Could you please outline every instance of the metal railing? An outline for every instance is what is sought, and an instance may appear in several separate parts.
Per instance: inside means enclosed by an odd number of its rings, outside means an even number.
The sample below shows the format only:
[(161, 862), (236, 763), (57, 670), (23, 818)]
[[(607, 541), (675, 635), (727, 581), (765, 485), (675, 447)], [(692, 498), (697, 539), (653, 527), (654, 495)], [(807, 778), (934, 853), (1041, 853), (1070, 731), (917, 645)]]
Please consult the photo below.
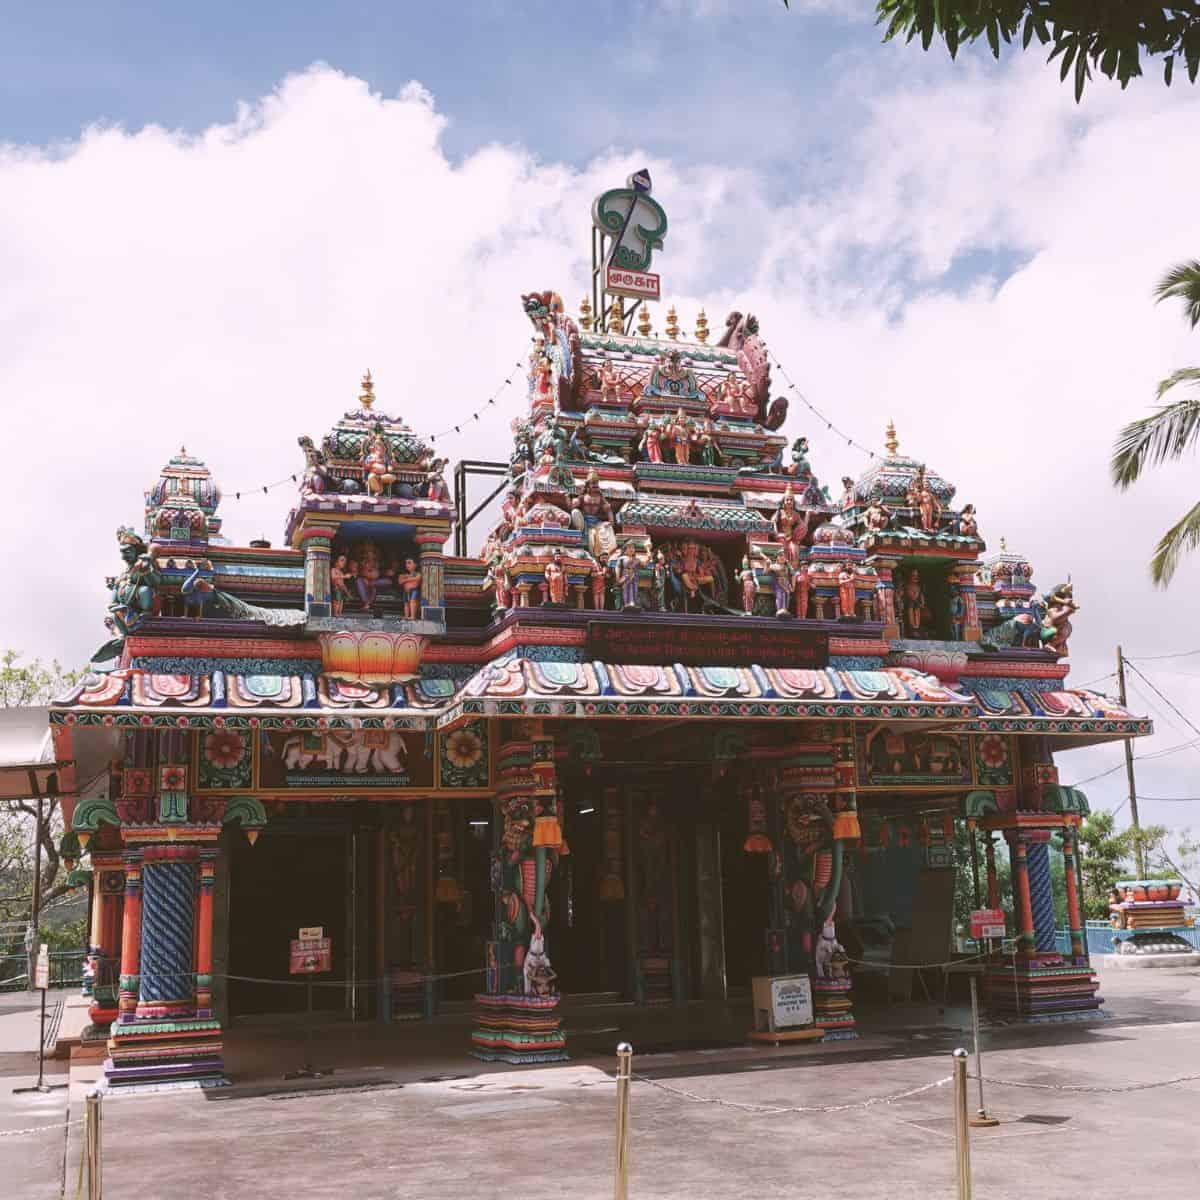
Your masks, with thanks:
[[(83, 978), (83, 965), (87, 955), (81, 951), (58, 951), (49, 953), (50, 970), (49, 985), (51, 989), (81, 986)], [(25, 953), (0, 955), (0, 992), (24, 991), (28, 986), (29, 959)]]

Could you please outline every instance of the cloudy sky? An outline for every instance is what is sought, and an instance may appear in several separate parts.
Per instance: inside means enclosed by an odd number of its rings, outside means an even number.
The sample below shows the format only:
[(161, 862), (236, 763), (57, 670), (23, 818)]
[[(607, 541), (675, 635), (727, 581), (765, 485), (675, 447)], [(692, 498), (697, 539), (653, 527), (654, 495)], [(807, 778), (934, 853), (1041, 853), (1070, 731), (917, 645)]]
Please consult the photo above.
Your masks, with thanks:
[[(765, 0), (677, 0), (596, 6), (466, 0), (454, 5), (242, 6), (216, 0), (182, 17), (173, 5), (27, 5), (0, 42), (0, 380), (7, 467), (1, 514), (9, 572), (0, 603), (0, 644), (75, 664), (105, 639), (103, 577), (114, 570), (116, 525), (141, 522), (142, 493), (180, 443), (207, 459), (225, 489), (226, 533), (279, 541), (292, 487), (260, 491), (298, 468), (297, 435), (319, 436), (354, 399), (362, 370), (373, 368), (382, 405), (430, 433), (470, 414), (500, 385), (528, 344), (519, 292), (554, 286), (575, 307), (588, 275), (590, 198), (647, 165), (672, 224), (657, 265), (686, 328), (702, 304), (715, 326), (732, 307), (752, 310), (791, 377), (839, 429), (878, 449), (893, 416), (905, 451), (926, 459), (978, 507), (985, 538), (1030, 555), (1043, 587), (1071, 573), (1082, 608), (1072, 643), (1072, 679), (1083, 684), (1111, 673), (1118, 641), (1185, 716), (1200, 725), (1200, 657), (1148, 659), (1200, 649), (1195, 619), (1200, 558), (1182, 569), (1168, 593), (1150, 587), (1145, 565), (1157, 536), (1195, 500), (1195, 463), (1159, 473), (1122, 497), (1107, 485), (1106, 458), (1117, 426), (1148, 408), (1158, 377), (1200, 359), (1200, 337), (1149, 297), (1155, 280), (1172, 262), (1197, 255), (1200, 96), (1183, 82), (1164, 90), (1156, 67), (1124, 94), (1102, 80), (1078, 107), (1037, 53), (1002, 61), (882, 45), (862, 0), (780, 4)], [(1154, 714), (1160, 733), (1140, 749), (1139, 790), (1154, 797), (1199, 795), (1197, 734), (1135, 675), (1134, 705)], [(811, 437), (815, 469), (831, 483), (868, 464), (793, 398), (787, 433)], [(485, 418), (443, 445), (455, 457), (502, 456), (520, 396), (510, 388)], [(1085, 780), (1122, 762), (1117, 745), (1064, 756), (1063, 780)], [(1142, 818), (1200, 825), (1200, 803), (1148, 802)], [(1127, 792), (1120, 769), (1086, 784), (1094, 804), (1118, 806)]]

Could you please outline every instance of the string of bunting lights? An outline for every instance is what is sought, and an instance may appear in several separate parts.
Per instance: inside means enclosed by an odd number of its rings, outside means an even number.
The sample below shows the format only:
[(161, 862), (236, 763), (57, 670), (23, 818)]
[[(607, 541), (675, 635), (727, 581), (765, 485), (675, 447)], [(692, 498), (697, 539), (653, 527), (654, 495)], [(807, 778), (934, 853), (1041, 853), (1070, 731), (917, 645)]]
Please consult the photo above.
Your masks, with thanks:
[[(518, 359), (514, 364), (509, 374), (493, 392), (484, 404), (458, 422), (434, 434), (426, 435), (427, 439), (431, 445), (435, 445), (440, 438), (444, 438), (452, 434), (459, 435), (468, 423), (480, 421), (483, 414), (496, 406), (498, 399), (507, 387), (511, 386), (524, 363), (523, 359)], [(233, 491), (234, 498), (240, 501), (244, 495), (261, 492), (266, 495), (273, 489), (288, 483), (299, 483), (300, 472), (295, 472), (271, 483), (242, 488)]]
[(869, 458), (874, 459), (878, 456), (876, 452), (863, 445), (836, 427), (826, 415), (816, 408), (799, 387), (792, 379), (784, 366), (773, 351), (768, 351), (769, 358), (782, 375), (788, 387), (813, 414), (821, 421), (825, 423), (827, 429), (843, 439), (847, 445), (867, 454)]

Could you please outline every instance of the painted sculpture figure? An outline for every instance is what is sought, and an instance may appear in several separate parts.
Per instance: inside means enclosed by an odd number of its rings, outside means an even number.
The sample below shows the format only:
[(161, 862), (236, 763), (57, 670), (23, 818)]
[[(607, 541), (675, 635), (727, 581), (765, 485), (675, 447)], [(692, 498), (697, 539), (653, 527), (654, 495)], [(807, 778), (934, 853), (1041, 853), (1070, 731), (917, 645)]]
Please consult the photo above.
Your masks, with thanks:
[(601, 401), (607, 403), (620, 403), (621, 398), (618, 372), (615, 363), (606, 357), (599, 374)]
[(341, 615), (344, 610), (345, 602), (352, 597), (348, 585), (350, 577), (348, 569), (348, 557), (344, 552), (336, 556), (330, 568), (331, 600), (331, 607), (333, 615)]
[(416, 560), (408, 556), (404, 561), (403, 570), (397, 573), (395, 577), (396, 586), (402, 597), (404, 615), (407, 620), (416, 620), (420, 619), (421, 597), (421, 574)]
[(918, 570), (914, 568), (908, 572), (904, 582), (902, 594), (902, 610), (905, 636), (912, 638), (928, 637), (930, 632), (931, 617)]
[(739, 579), (742, 586), (742, 599), (743, 611), (748, 615), (753, 615), (757, 593), (757, 578), (748, 556), (743, 556)]
[(106, 625), (116, 636), (99, 649), (92, 657), (92, 663), (106, 662), (120, 654), (126, 637), (142, 618), (153, 610), (157, 590), (162, 582), (162, 577), (149, 553), (145, 541), (129, 527), (121, 526), (116, 533), (124, 568), (120, 575), (107, 581), (111, 590)]
[(957, 532), (959, 536), (968, 537), (978, 537), (978, 525), (975, 507), (973, 504), (965, 504), (962, 509), (957, 519)]
[(838, 593), (839, 615), (842, 620), (853, 619), (856, 615), (856, 576), (852, 567), (844, 564), (837, 576), (838, 582)]
[(377, 497), (388, 495), (397, 477), (393, 469), (392, 457), (390, 449), (381, 429), (378, 425), (364, 447), (362, 458), (367, 494)]
[(626, 541), (616, 561), (614, 570), (615, 579), (620, 592), (622, 608), (626, 610), (640, 609), (639, 594), (639, 575), (640, 567), (637, 555), (631, 543)]
[(1069, 618), (1080, 609), (1073, 599), (1073, 586), (1069, 581), (1055, 587), (1044, 599), (1045, 610), (1041, 620), (1039, 638), (1043, 648), (1059, 656), (1065, 656), (1067, 652), (1067, 644), (1072, 631), (1072, 626)]
[(800, 546), (807, 532), (808, 522), (806, 514), (797, 508), (794, 491), (789, 482), (774, 514), (772, 521), (776, 540), (782, 544), (784, 556), (789, 566), (794, 568), (798, 565)]
[(546, 588), (546, 603), (552, 605), (564, 605), (566, 600), (566, 578), (560, 554), (556, 551), (544, 567), (544, 576)]

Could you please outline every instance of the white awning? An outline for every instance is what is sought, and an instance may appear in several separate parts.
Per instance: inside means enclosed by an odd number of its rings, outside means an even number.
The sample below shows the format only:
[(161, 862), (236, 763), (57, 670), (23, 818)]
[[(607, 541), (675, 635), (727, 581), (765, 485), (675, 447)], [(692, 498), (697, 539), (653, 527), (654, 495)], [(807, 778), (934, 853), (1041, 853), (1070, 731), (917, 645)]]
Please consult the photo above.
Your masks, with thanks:
[(57, 781), (51, 778), (60, 764), (56, 763), (53, 742), (48, 721), (48, 708), (43, 706), (0, 708), (0, 799), (22, 799), (58, 793)]

